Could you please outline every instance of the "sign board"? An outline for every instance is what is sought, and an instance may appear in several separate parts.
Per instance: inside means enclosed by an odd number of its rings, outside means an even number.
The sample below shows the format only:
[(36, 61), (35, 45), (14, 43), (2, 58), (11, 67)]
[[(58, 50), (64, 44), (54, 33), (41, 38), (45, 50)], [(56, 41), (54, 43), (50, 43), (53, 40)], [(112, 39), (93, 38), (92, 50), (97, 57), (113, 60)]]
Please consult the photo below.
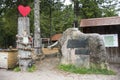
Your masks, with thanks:
[(76, 55), (83, 55), (81, 54), (85, 55), (89, 55), (90, 53), (89, 49), (83, 48), (78, 48), (80, 49), (76, 49), (75, 52)]
[(67, 44), (67, 48), (86, 48), (84, 47), (88, 46), (88, 40), (86, 39), (69, 39)]
[(105, 47), (118, 47), (118, 34), (104, 34), (106, 35), (102, 35), (105, 45)]

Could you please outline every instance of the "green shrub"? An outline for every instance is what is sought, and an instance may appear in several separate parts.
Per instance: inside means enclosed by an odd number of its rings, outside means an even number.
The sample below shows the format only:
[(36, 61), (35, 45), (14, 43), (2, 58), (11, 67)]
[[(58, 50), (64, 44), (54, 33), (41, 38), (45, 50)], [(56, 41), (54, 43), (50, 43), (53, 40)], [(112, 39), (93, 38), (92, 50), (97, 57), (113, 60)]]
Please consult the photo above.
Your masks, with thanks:
[(30, 72), (34, 72), (36, 70), (36, 66), (34, 64), (33, 66), (28, 68), (27, 71)]
[(18, 72), (22, 70), (18, 67), (15, 67), (13, 71)]

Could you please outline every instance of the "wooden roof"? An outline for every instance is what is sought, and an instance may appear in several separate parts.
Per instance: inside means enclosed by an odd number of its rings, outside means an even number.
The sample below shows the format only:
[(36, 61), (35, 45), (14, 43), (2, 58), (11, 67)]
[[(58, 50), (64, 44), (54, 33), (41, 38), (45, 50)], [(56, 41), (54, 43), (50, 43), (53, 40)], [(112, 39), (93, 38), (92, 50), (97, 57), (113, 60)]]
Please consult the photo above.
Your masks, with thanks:
[(98, 18), (84, 19), (82, 19), (80, 23), (80, 27), (89, 27), (102, 26), (116, 25), (120, 25), (120, 17), (116, 16), (118, 17), (110, 17)]
[(62, 35), (63, 34), (56, 34), (52, 36), (51, 39), (52, 41), (56, 41), (60, 39)]

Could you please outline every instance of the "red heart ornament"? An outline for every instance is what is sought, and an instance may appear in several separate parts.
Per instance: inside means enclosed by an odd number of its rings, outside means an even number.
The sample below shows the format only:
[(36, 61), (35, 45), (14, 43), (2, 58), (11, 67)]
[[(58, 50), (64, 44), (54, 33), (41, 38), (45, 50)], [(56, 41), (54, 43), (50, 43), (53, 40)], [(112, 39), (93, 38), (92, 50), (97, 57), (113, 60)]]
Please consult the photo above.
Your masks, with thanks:
[(27, 16), (30, 12), (31, 10), (30, 6), (26, 6), (20, 5), (18, 6), (18, 10), (23, 17)]

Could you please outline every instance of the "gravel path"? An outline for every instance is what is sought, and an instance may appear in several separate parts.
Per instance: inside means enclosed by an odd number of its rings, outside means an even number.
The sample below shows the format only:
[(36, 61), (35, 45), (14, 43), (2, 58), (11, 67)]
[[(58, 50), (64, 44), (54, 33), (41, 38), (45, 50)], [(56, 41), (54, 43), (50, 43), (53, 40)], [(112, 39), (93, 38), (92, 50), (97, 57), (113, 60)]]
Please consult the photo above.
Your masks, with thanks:
[(46, 59), (42, 60), (44, 61), (37, 62), (37, 66), (38, 70), (34, 72), (30, 73), (31, 72), (15, 72), (3, 69), (0, 69), (0, 80), (120, 80), (120, 65), (114, 65), (110, 67), (115, 70), (117, 73), (117, 75), (100, 75), (90, 74), (92, 75), (84, 74), (86, 75), (79, 74), (75, 74), (61, 71), (56, 69), (56, 66), (58, 62), (58, 59), (56, 58), (50, 58)]

